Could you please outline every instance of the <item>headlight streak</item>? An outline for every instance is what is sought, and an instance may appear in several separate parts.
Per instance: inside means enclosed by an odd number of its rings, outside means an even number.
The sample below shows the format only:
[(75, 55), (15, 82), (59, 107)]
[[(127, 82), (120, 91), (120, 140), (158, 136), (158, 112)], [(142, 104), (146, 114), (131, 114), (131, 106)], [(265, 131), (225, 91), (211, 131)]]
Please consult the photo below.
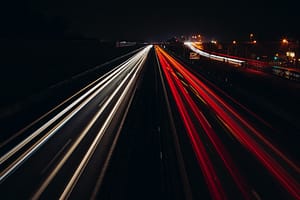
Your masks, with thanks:
[(197, 53), (202, 56), (206, 57), (210, 59), (215, 60), (222, 62), (226, 62), (237, 66), (242, 66), (242, 64), (246, 64), (249, 66), (257, 67), (260, 68), (269, 67), (269, 63), (264, 61), (260, 61), (258, 60), (240, 57), (224, 54), (215, 52), (203, 51), (196, 43), (192, 42), (185, 42), (184, 44), (190, 48), (193, 51)]
[[(132, 87), (132, 83), (136, 75), (138, 69), (140, 69), (144, 62), (151, 47), (147, 47), (137, 55), (137, 60), (130, 65), (127, 70), (122, 73), (126, 73), (126, 76), (113, 92), (101, 107), (99, 110), (80, 135), (67, 152), (51, 173), (46, 179), (40, 187), (35, 193), (31, 199), (39, 199), (40, 196), (44, 191), (75, 150), (83, 139), (87, 134), (90, 129), (94, 124), (113, 99), (130, 78), (130, 82), (126, 87), (121, 96), (107, 118), (102, 127), (93, 141), (93, 142), (85, 155), (80, 164), (77, 168), (71, 179), (67, 185), (60, 199), (67, 199), (72, 190), (75, 185), (88, 162), (98, 144), (102, 138), (105, 131), (112, 119), (113, 115), (116, 111), (116, 110), (120, 105), (121, 101), (127, 93), (129, 87)], [(131, 77), (134, 76), (134, 78)]]
[(203, 51), (194, 47), (192, 43), (193, 42), (185, 42), (184, 44), (187, 46), (193, 51), (197, 53), (202, 56), (215, 60), (223, 62), (228, 62), (228, 63), (237, 65), (241, 66), (245, 61), (237, 59), (227, 57), (213, 54)]
[(139, 73), (140, 72), (149, 52), (150, 48), (146, 48), (146, 49), (142, 58), (141, 59), (140, 63), (137, 63), (132, 70), (122, 82), (115, 91), (119, 91), (122, 86), (126, 83), (126, 82), (130, 75), (131, 77), (126, 87), (123, 91), (117, 102), (114, 106), (109, 115), (106, 119), (90, 147), (86, 153), (80, 164), (78, 166), (70, 181), (68, 183), (60, 197), (60, 199), (68, 199), (69, 196), (72, 191), (85, 168), (94, 152), (102, 137), (112, 120), (115, 115), (115, 114), (121, 105), (122, 102), (129, 93), (130, 89), (132, 89)]
[[(277, 148), (266, 138), (250, 124), (237, 113), (230, 105), (226, 103), (221, 99), (210, 89), (202, 82), (195, 76), (187, 70), (180, 64), (174, 59), (162, 50), (158, 49), (158, 50), (164, 57), (167, 62), (182, 75), (185, 79), (198, 93), (207, 103), (215, 112), (217, 116), (221, 119), (220, 121), (225, 125), (235, 138), (253, 154), (269, 171), (278, 181), (291, 195), (297, 199), (300, 198), (299, 184), (296, 179), (298, 177), (293, 177), (283, 166), (280, 162), (275, 159), (272, 155), (278, 158), (292, 169), (296, 171), (299, 175), (299, 167), (290, 160)], [(170, 65), (168, 68), (170, 69)]]
[[(103, 79), (110, 75), (114, 71), (119, 70), (121, 69), (119, 68), (129, 62), (127, 60), (120, 64), (109, 72), (105, 74), (99, 78), (92, 82), (70, 97), (65, 100), (61, 103), (46, 113), (31, 123), (14, 134), (11, 137), (4, 141), (0, 144), (0, 148), (4, 147), (7, 144), (15, 138), (20, 135), (31, 127), (38, 122), (43, 119), (51, 113), (58, 109), (63, 105), (80, 94), (84, 92), (89, 88), (96, 84)], [(78, 75), (77, 74), (74, 78), (73, 76), (74, 80), (77, 76), (80, 76), (86, 72), (83, 73)], [(113, 61), (110, 61), (106, 63), (109, 63)], [(122, 55), (121, 57), (123, 57)]]
[(127, 68), (133, 65), (133, 63), (137, 62), (143, 54), (145, 49), (132, 56), (130, 59), (119, 65), (98, 79), (96, 80), (101, 80), (99, 83), (95, 82), (92, 83), (98, 83), (81, 96), (62, 111), (43, 125), (29, 136), (21, 142), (0, 158), (0, 165), (2, 165), (27, 145), (35, 138), (44, 131), (50, 126), (62, 117), (68, 112), (72, 110), (67, 116), (62, 119), (49, 131), (36, 142), (32, 145), (23, 153), (3, 170), (0, 173), (0, 183), (6, 179), (11, 173), (19, 167), (30, 157), (45, 143), (65, 124), (77, 113), (117, 77), (119, 76), (127, 70)]
[[(93, 92), (98, 88), (104, 84), (106, 84), (107, 86), (109, 80), (112, 81), (112, 77), (116, 77), (118, 75), (122, 73), (122, 72), (123, 71), (129, 63), (134, 61), (131, 59), (126, 62), (122, 65), (117, 68), (115, 68), (103, 76), (104, 77), (106, 77), (102, 81), (92, 88), (71, 104), (58, 114), (43, 125), (37, 130), (34, 132), (28, 137), (21, 142), (0, 158), (0, 165), (2, 164), (13, 155), (18, 151), (21, 149), (36, 137), (45, 130), (57, 120), (60, 118), (69, 111), (81, 101)], [(101, 91), (104, 87), (99, 88), (94, 95)], [(84, 101), (87, 103), (90, 101)], [(81, 109), (77, 109), (78, 112)], [(73, 115), (72, 116), (67, 119), (70, 119)], [(93, 98), (88, 98), (91, 99)]]
[[(95, 92), (84, 101), (85, 102), (80, 103), (76, 109), (75, 109), (64, 118), (60, 122), (33, 145), (20, 156), (15, 160), (6, 168), (0, 173), (0, 182), (2, 182), (7, 176), (21, 165), (25, 161), (37, 150), (47, 141), (66, 123), (77, 113), (98, 94), (113, 80), (113, 75), (116, 76), (122, 73), (123, 71), (118, 70), (118, 73), (115, 72), (108, 76), (96, 86), (90, 90), (82, 96), (61, 112), (49, 121), (23, 141), (3, 156), (2, 156), (0, 160), (0, 164), (2, 164), (19, 151), (26, 145), (58, 119), (71, 109), (83, 99), (89, 95), (90, 93)], [(121, 70), (125, 70), (125, 68), (131, 61), (124, 65), (124, 68), (121, 68)], [(101, 86), (99, 89), (96, 88)], [(97, 89), (96, 92), (93, 91)]]

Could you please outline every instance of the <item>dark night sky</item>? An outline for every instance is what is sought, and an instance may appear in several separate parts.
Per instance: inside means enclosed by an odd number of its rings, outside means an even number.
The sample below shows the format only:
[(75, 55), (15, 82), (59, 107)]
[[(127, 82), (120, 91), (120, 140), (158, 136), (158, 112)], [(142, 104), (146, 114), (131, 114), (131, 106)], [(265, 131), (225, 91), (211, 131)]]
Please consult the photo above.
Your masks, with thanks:
[(158, 0), (146, 1), (124, 1), (80, 0), (23, 0), (21, 4), (16, 1), (11, 3), (8, 10), (12, 9), (13, 12), (6, 12), (7, 23), (14, 17), (13, 23), (18, 27), (18, 18), (22, 18), (22, 11), (27, 9), (31, 12), (36, 12), (48, 18), (59, 17), (67, 22), (68, 31), (78, 33), (90, 37), (95, 37), (105, 39), (143, 39), (151, 41), (165, 39), (175, 35), (198, 33), (218, 39), (223, 39), (246, 38), (250, 32), (255, 33), (259, 39), (276, 39), (286, 35), (287, 36), (299, 38), (299, 27), (298, 22), (300, 18), (295, 1), (290, 0), (282, 1), (260, 1), (256, 0), (250, 1), (239, 1), (235, 0), (227, 1), (215, 0), (203, 1), (199, 0), (195, 1), (190, 0), (176, 1), (167, 0), (167, 1)]

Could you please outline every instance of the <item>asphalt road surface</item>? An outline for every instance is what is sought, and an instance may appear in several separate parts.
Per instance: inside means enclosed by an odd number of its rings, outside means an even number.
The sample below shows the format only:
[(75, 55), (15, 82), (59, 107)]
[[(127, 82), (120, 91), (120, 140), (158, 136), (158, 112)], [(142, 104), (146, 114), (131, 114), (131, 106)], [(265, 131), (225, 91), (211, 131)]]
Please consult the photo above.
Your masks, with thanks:
[[(233, 81), (225, 82), (224, 87), (217, 84), (219, 80), (219, 76), (205, 76), (205, 70), (195, 69), (193, 65), (187, 65), (176, 59), (167, 51), (158, 46), (147, 46), (121, 62), (102, 75), (52, 110), (43, 118), (23, 129), (10, 139), (1, 141), (0, 158), (0, 195), (5, 199), (149, 199), (299, 199), (299, 160), (295, 151), (295, 141), (290, 143), (272, 120), (265, 120), (265, 116), (252, 111), (246, 100), (233, 98), (236, 94), (227, 91), (247, 91)], [(285, 138), (281, 143), (280, 138)], [(257, 97), (257, 101), (263, 101)]]

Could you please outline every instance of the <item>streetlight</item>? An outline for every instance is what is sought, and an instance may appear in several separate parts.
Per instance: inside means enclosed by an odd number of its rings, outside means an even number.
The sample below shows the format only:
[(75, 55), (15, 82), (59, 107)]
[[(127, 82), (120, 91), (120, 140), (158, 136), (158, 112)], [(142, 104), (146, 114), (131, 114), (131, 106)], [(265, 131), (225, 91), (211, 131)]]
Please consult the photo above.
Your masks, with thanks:
[(250, 37), (249, 38), (251, 43), (254, 39), (254, 34), (252, 33), (250, 33)]
[(288, 44), (289, 43), (287, 39), (285, 38), (283, 39), (282, 40), (282, 44)]

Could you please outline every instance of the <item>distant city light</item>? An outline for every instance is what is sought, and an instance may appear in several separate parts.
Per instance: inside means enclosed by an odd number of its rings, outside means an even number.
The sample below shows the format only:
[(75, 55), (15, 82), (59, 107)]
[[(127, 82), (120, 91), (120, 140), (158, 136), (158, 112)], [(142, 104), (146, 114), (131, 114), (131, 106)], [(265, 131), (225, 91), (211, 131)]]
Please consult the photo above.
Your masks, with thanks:
[(282, 40), (283, 45), (284, 44), (288, 44), (288, 40), (285, 38), (283, 39)]
[(234, 39), (232, 43), (235, 44), (237, 43)]
[(254, 39), (253, 44), (256, 44), (258, 42), (255, 40)]
[(217, 44), (217, 41), (215, 40), (211, 40), (211, 43), (216, 44)]
[(288, 51), (287, 53), (286, 51), (286, 56), (289, 57), (294, 58), (295, 56), (295, 52)]

